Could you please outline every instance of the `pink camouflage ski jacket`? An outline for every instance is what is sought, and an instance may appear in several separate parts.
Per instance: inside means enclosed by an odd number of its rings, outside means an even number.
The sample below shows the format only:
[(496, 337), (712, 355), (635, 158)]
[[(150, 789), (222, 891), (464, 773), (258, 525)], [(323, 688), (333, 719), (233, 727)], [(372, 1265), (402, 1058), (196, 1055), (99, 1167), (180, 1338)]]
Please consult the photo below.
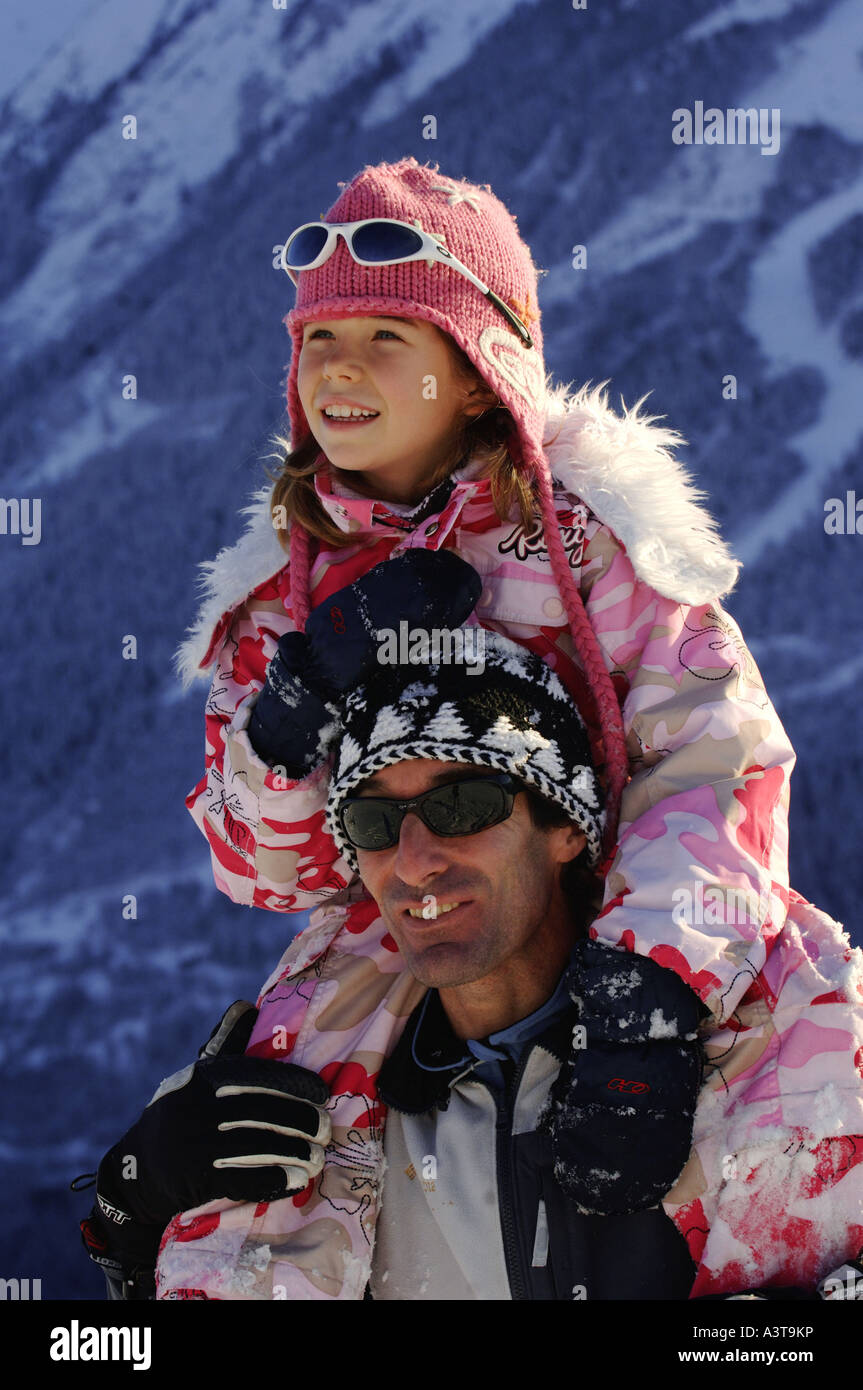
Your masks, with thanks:
[[(811, 1285), (863, 1245), (863, 961), (837, 923), (789, 888), (787, 876), (788, 780), (796, 758), (736, 624), (717, 600), (734, 586), (738, 569), (672, 449), (681, 437), (637, 413), (613, 414), (600, 388), (569, 396), (563, 387), (549, 393), (546, 446), (563, 542), (620, 700), (632, 774), (622, 802), (617, 848), (591, 935), (674, 969), (712, 1010), (702, 1036), (711, 1064), (697, 1109), (692, 1156), (664, 1206), (687, 1240), (698, 1270), (692, 1297), (771, 1283)], [(267, 767), (253, 752), (245, 729), (279, 636), (292, 628), (289, 564), (272, 528), (267, 490), (256, 498), (245, 537), (205, 568), (209, 595), (178, 663), (187, 681), (216, 662), (207, 708), (207, 770), (186, 803), (210, 845), (216, 882), (235, 902), (283, 911), (317, 908), (262, 990), (250, 1054), (287, 1059), (321, 1073), (330, 1085), (333, 1138), (322, 1175), (301, 1194), (259, 1206), (221, 1201), (176, 1217), (164, 1235), (157, 1274), (158, 1297), (360, 1299), (368, 1280), (382, 1187), (385, 1109), (376, 1097), (375, 1076), (425, 989), (406, 972), (377, 909), (325, 831), (327, 766), (296, 782)], [(312, 605), (408, 546), (452, 547), (482, 575), (483, 589), (473, 620), (519, 641), (553, 664), (597, 735), (589, 693), (576, 658), (540, 531), (497, 519), (485, 481), (468, 465), (441, 511), (412, 526), (404, 508), (367, 500), (320, 479), (318, 492), (329, 513), (357, 545), (318, 553), (311, 566)]]

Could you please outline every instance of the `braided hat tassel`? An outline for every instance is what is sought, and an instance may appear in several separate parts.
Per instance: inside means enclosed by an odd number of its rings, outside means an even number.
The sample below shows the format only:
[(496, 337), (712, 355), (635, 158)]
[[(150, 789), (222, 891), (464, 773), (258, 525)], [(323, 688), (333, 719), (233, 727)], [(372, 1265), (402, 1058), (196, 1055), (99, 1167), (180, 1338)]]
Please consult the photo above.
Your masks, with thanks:
[(304, 632), (310, 611), (310, 566), (309, 555), (310, 537), (305, 528), (298, 520), (294, 519), (291, 526), (290, 539), (290, 581), (291, 599), (294, 621), (299, 632)]
[(595, 701), (599, 717), (606, 762), (606, 824), (604, 836), (604, 851), (610, 853), (615, 843), (622, 793), (629, 776), (629, 765), (622, 719), (618, 698), (569, 564), (560, 534), (558, 519), (555, 510), (550, 477), (546, 461), (537, 459), (534, 468), (540, 499), (545, 539), (552, 569), (566, 609), (571, 632)]

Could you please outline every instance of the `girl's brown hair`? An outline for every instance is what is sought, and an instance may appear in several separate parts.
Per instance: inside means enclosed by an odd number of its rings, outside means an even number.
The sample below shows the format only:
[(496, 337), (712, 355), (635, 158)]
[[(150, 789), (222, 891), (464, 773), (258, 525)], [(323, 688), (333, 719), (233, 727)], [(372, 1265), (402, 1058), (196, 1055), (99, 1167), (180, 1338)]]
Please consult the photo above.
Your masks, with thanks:
[[(515, 432), (515, 422), (506, 407), (496, 406), (475, 419), (464, 418), (449, 462), (429, 482), (428, 491), (448, 476), (462, 459), (480, 457), (486, 461), (483, 475), (490, 478), (492, 500), (498, 515), (503, 521), (510, 516), (514, 503), (525, 528), (530, 528), (538, 508), (533, 482), (517, 469), (509, 450), (509, 441)], [(265, 457), (278, 459), (279, 471), (271, 474), (274, 484), (270, 504), (282, 548), (288, 549), (290, 529), (293, 522), (299, 522), (308, 534), (332, 547), (356, 544), (355, 536), (339, 529), (322, 506), (315, 489), (315, 476), (328, 462), (315, 437), (311, 433), (298, 448), (292, 450), (288, 439), (276, 434), (270, 438), (277, 450)], [(439, 330), (450, 352), (456, 371), (469, 383), (489, 390), (468, 357), (449, 335)], [(350, 480), (357, 491), (362, 490), (362, 475)]]

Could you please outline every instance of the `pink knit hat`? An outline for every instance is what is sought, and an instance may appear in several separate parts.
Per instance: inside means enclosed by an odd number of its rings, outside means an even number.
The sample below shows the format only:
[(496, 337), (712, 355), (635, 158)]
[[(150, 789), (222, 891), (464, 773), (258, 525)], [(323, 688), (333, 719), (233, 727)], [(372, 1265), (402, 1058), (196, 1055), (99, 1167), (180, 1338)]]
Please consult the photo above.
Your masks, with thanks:
[(297, 392), (298, 363), (305, 324), (312, 320), (391, 314), (427, 320), (452, 336), (510, 412), (517, 426), (510, 450), (516, 464), (527, 468), (542, 448), (546, 387), (537, 292), (537, 272), (512, 215), (489, 189), (446, 177), (410, 156), (392, 165), (368, 166), (350, 183), (322, 220), (332, 223), (357, 221), (369, 217), (394, 218), (416, 226), (441, 242), (516, 312), (528, 328), (535, 345), (528, 350), (500, 311), (460, 273), (443, 264), (421, 260), (391, 266), (369, 267), (358, 265), (341, 239), (331, 257), (317, 269), (300, 272), (296, 305), (284, 320), (291, 334), (293, 351), (287, 394), (294, 448), (311, 432)]
[[(570, 620), (570, 627), (597, 706), (606, 754), (608, 832), (613, 830), (615, 811), (628, 769), (619, 704), (563, 547), (553, 501), (550, 474), (543, 448), (547, 388), (537, 292), (537, 271), (512, 215), (489, 188), (439, 174), (437, 166), (422, 165), (410, 156), (395, 163), (365, 167), (347, 186), (322, 220), (328, 223), (354, 222), (369, 217), (394, 218), (414, 225), (439, 240), (517, 314), (528, 329), (534, 344), (529, 350), (502, 313), (458, 271), (442, 263), (419, 260), (396, 265), (367, 267), (355, 262), (342, 238), (330, 258), (316, 269), (299, 272), (296, 305), (284, 320), (293, 341), (287, 390), (292, 446), (297, 449), (311, 432), (296, 388), (304, 325), (315, 320), (391, 314), (430, 321), (456, 341), (511, 415), (515, 426), (508, 448), (517, 467), (537, 479), (549, 558)], [(308, 536), (296, 521), (291, 532), (292, 593), (295, 621), (302, 630), (308, 613)]]

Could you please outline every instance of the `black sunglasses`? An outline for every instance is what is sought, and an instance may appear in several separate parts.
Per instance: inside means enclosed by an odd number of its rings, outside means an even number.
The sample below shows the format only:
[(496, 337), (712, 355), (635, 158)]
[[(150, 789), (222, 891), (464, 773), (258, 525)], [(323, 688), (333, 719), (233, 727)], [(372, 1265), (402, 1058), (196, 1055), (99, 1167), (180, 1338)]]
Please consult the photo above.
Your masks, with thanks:
[(510, 774), (502, 773), (491, 776), (468, 778), (433, 788), (414, 798), (403, 800), (379, 797), (347, 797), (338, 809), (338, 820), (347, 839), (353, 847), (369, 851), (381, 851), (397, 844), (404, 816), (413, 811), (435, 835), (451, 837), (473, 834), (504, 821), (512, 814), (515, 797), (525, 787)]

